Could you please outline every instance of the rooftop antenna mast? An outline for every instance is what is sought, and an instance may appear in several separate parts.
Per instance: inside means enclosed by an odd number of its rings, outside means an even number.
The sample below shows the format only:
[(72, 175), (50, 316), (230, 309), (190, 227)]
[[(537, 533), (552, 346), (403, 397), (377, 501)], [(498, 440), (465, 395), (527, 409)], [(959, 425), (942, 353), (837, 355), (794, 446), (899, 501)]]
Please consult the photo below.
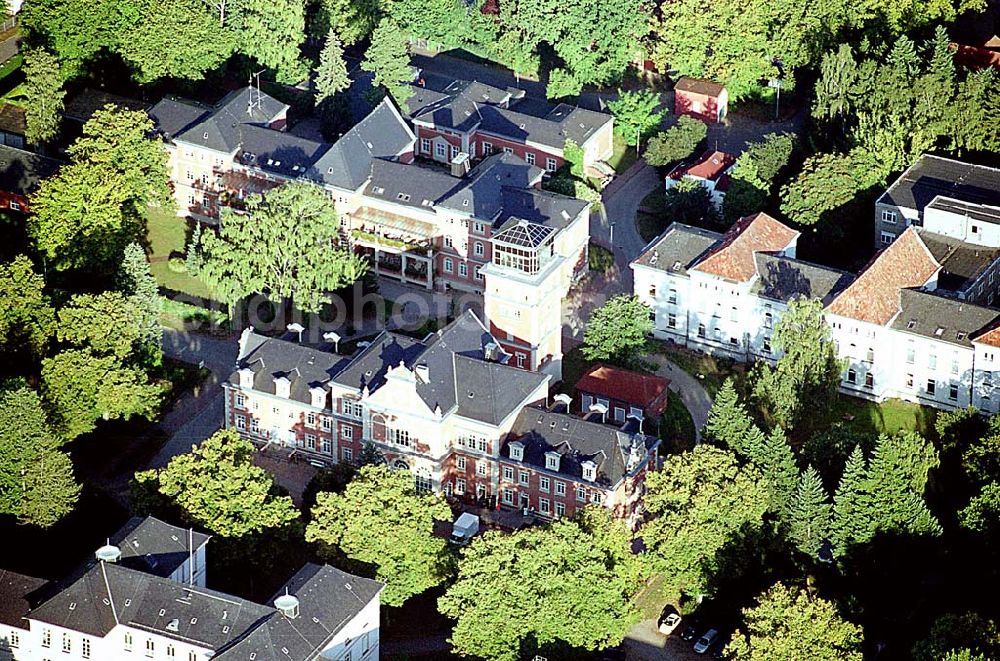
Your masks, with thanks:
[[(248, 90), (249, 97), (248, 110), (248, 114), (252, 114), (254, 107), (261, 108), (262, 101), (262, 97), (260, 85), (260, 76), (265, 70), (261, 70), (250, 74)], [(257, 94), (256, 103), (254, 101), (254, 81), (256, 78), (256, 90)]]

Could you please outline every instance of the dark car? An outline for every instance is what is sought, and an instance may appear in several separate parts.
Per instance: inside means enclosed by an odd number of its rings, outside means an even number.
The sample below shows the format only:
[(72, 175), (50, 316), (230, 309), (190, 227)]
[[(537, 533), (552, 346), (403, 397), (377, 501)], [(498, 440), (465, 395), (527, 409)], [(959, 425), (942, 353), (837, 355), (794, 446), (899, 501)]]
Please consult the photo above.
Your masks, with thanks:
[(680, 634), (682, 640), (689, 642), (693, 641), (699, 636), (699, 626), (696, 622), (687, 625)]
[(726, 650), (732, 639), (732, 635), (730, 634), (722, 637), (712, 650), (712, 657), (715, 659), (724, 659), (728, 658), (727, 650)]

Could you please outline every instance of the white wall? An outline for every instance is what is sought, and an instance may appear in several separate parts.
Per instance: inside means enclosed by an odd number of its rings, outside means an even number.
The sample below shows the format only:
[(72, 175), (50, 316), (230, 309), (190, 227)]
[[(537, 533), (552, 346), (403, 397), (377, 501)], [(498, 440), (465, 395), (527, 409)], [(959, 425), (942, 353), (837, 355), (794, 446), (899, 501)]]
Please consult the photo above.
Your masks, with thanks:
[(348, 624), (341, 629), (321, 653), (321, 659), (333, 661), (365, 661), (379, 659), (380, 609), (380, 598), (377, 594)]

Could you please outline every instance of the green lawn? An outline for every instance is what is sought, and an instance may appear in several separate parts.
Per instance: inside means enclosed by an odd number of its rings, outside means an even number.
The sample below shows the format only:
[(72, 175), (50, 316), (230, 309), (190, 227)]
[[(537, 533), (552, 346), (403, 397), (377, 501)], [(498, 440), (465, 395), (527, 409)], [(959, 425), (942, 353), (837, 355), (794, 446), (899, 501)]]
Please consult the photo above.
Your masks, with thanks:
[(183, 272), (179, 273), (172, 271), (169, 266), (169, 258), (176, 257), (183, 259), (187, 238), (190, 232), (189, 221), (170, 212), (151, 208), (148, 213), (147, 236), (151, 252), (150, 258), (152, 274), (162, 289), (199, 298), (211, 298), (211, 291), (202, 281)]
[(626, 144), (621, 136), (614, 134), (613, 139), (613, 151), (612, 155), (608, 160), (608, 164), (614, 169), (616, 173), (621, 174), (634, 164), (637, 159), (636, 151), (634, 146)]
[(848, 427), (865, 434), (893, 433), (904, 430), (914, 430), (925, 436), (933, 434), (935, 418), (938, 412), (934, 409), (896, 399), (892, 399), (879, 403), (871, 402), (867, 400), (841, 395), (838, 400), (831, 414), (838, 420), (842, 420)]

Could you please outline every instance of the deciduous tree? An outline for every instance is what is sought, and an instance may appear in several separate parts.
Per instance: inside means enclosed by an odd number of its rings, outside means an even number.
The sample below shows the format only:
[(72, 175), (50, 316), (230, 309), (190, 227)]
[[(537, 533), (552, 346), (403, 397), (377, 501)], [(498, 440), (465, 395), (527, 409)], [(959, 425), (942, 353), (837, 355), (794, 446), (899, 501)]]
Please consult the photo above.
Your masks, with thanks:
[(760, 597), (756, 606), (743, 611), (744, 622), (727, 649), (735, 661), (799, 661), (804, 658), (819, 661), (862, 661), (861, 645), (863, 638), (861, 627), (843, 619), (833, 603), (812, 595), (804, 589), (785, 586), (779, 582)]
[(694, 155), (707, 136), (707, 125), (699, 119), (684, 115), (678, 118), (677, 123), (668, 129), (657, 134), (648, 142), (645, 152), (644, 158), (650, 165), (663, 166), (688, 159)]
[(159, 493), (181, 508), (188, 520), (222, 537), (238, 538), (285, 526), (298, 518), (298, 512), (289, 496), (281, 495), (271, 475), (265, 470), (256, 466), (252, 460), (256, 451), (251, 442), (240, 438), (236, 431), (224, 430), (217, 432), (187, 453), (175, 456), (165, 468), (137, 474), (137, 480), (151, 482)]
[(48, 297), (44, 292), (45, 283), (42, 276), (34, 272), (31, 261), (25, 255), (19, 255), (10, 262), (0, 264), (0, 345), (12, 354), (20, 350), (27, 349), (39, 356), (44, 350), (55, 330), (55, 314)]
[(723, 200), (722, 211), (724, 219), (727, 223), (731, 223), (742, 217), (764, 210), (768, 200), (776, 187), (779, 174), (788, 164), (795, 146), (795, 139), (792, 134), (767, 134), (763, 140), (751, 143), (738, 158), (730, 174), (730, 185)]
[(259, 64), (272, 70), (279, 82), (290, 84), (297, 83), (307, 75), (307, 68), (301, 57), (300, 47), (305, 38), (305, 17), (306, 9), (304, 0), (238, 0), (231, 11), (229, 21), (236, 37), (238, 50), (255, 59)]
[(717, 207), (713, 201), (711, 192), (698, 181), (691, 179), (682, 179), (665, 192), (664, 211), (667, 217), (675, 222), (703, 227), (712, 226), (718, 223), (720, 219)]
[(319, 492), (306, 533), (306, 541), (319, 542), (321, 554), (329, 555), (337, 548), (351, 559), (375, 566), (375, 577), (387, 584), (382, 598), (386, 605), (399, 606), (410, 597), (438, 584), (447, 576), (446, 540), (433, 535), (434, 522), (451, 521), (451, 510), (445, 501), (436, 494), (415, 492), (413, 477), (408, 471), (394, 471), (385, 466), (364, 466), (342, 494)]
[(638, 617), (630, 598), (639, 585), (627, 534), (619, 523), (612, 522), (606, 510), (587, 514), (583, 523), (573, 520), (558, 521), (549, 526), (523, 529), (510, 534), (491, 531), (473, 540), (459, 562), (458, 579), (439, 600), (439, 611), (457, 620), (450, 642), (459, 653), (496, 661), (513, 661), (530, 656), (541, 647), (559, 642), (577, 649), (596, 650), (618, 645)]
[(289, 183), (268, 191), (266, 197), (251, 195), (246, 202), (246, 213), (236, 213), (229, 209), (223, 209), (219, 232), (205, 232), (202, 237), (203, 259), (200, 275), (215, 286), (222, 299), (232, 303), (252, 294), (265, 294), (274, 302), (292, 300), (301, 311), (316, 311), (329, 300), (329, 292), (353, 282), (365, 272), (365, 261), (340, 245), (338, 216), (330, 200), (322, 189), (311, 184)]
[(59, 60), (47, 51), (39, 48), (27, 52), (24, 57), (23, 71), (25, 79), (24, 85), (25, 101), (25, 137), (30, 144), (37, 144), (47, 142), (58, 135), (65, 94)]
[(656, 92), (648, 90), (628, 91), (619, 91), (619, 99), (608, 102), (608, 107), (615, 119), (614, 131), (627, 142), (640, 142), (654, 132), (660, 125), (667, 112), (663, 107), (659, 96)]
[(8, 383), (0, 386), (0, 513), (16, 516), (20, 522), (45, 527), (51, 526), (72, 510), (79, 496), (80, 488), (74, 479), (72, 463), (67, 455), (57, 449), (61, 441), (52, 431), (47, 422), (41, 400), (36, 393), (25, 385)]
[(703, 443), (692, 451), (667, 457), (661, 470), (647, 476), (648, 491), (645, 504), (649, 516), (639, 533), (645, 543), (655, 568), (666, 575), (688, 594), (697, 594), (709, 591), (716, 574), (723, 569), (720, 551), (741, 541), (762, 528), (763, 518), (769, 507), (769, 492), (764, 479), (754, 466), (741, 466), (732, 453)]
[(587, 360), (605, 360), (622, 365), (630, 365), (636, 361), (647, 345), (647, 335), (652, 331), (653, 325), (649, 317), (649, 308), (635, 296), (620, 295), (613, 298), (592, 313), (585, 330), (582, 351)]
[(776, 323), (771, 342), (780, 355), (775, 368), (762, 361), (755, 367), (753, 381), (754, 398), (763, 406), (769, 417), (784, 429), (794, 428), (807, 415), (814, 415), (814, 410), (820, 410), (836, 397), (842, 368), (824, 316), (822, 301), (801, 297), (792, 301)]

